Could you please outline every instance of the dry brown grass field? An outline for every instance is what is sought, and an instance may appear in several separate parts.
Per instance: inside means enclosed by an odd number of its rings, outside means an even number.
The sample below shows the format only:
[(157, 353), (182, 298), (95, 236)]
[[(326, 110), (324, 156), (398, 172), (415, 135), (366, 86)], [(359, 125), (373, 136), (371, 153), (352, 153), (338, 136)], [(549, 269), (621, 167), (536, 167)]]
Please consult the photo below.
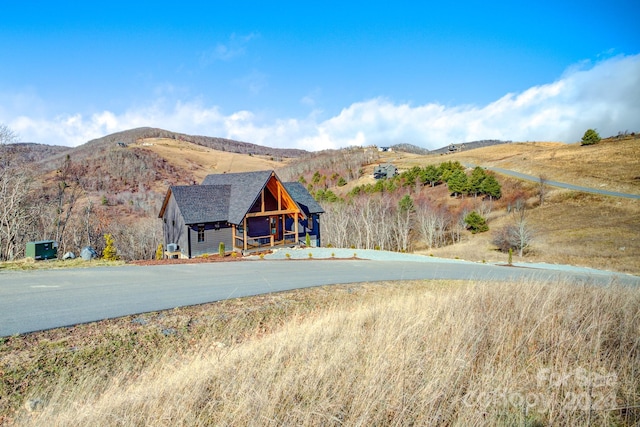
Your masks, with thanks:
[(267, 156), (241, 154), (222, 151), (175, 139), (163, 138), (148, 138), (139, 141), (131, 146), (151, 151), (159, 155), (180, 169), (189, 170), (200, 183), (207, 174), (218, 173), (243, 172), (259, 170), (274, 169), (282, 167), (283, 163)]
[(543, 175), (549, 180), (569, 183), (582, 186), (636, 194), (640, 194), (640, 134), (634, 137), (630, 136), (623, 139), (609, 138), (590, 146), (582, 146), (578, 143), (571, 144), (547, 142), (510, 143), (491, 146), (440, 156), (418, 156), (412, 155), (405, 160), (398, 158), (398, 163), (404, 167), (423, 162), (437, 163), (448, 160), (458, 160), (463, 163), (471, 163), (486, 166), (493, 166), (516, 171), (537, 177)]
[(640, 293), (634, 288), (565, 283), (486, 283), (433, 281), (347, 285), (284, 293), (137, 316), (3, 340), (0, 356), (4, 386), (0, 401), (0, 421), (8, 425), (65, 426), (346, 425), (607, 425), (630, 426), (640, 423)]

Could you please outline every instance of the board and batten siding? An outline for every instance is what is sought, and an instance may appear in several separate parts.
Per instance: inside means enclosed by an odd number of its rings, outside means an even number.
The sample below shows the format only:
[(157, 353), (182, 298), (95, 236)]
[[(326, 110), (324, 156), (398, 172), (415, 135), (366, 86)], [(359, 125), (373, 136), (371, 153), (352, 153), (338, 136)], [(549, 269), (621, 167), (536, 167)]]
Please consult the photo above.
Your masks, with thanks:
[(173, 243), (177, 244), (181, 253), (185, 256), (188, 256), (188, 241), (187, 228), (174, 197), (172, 193), (166, 207), (163, 218), (164, 249), (167, 250), (167, 245)]
[(189, 238), (191, 245), (191, 253), (187, 255), (192, 258), (206, 254), (218, 254), (219, 250), (219, 244), (222, 242), (225, 246), (225, 251), (228, 252), (233, 250), (233, 235), (231, 227), (221, 227), (217, 230), (213, 223), (206, 223), (204, 226), (204, 242), (198, 242), (198, 231), (199, 225), (193, 225), (188, 228)]

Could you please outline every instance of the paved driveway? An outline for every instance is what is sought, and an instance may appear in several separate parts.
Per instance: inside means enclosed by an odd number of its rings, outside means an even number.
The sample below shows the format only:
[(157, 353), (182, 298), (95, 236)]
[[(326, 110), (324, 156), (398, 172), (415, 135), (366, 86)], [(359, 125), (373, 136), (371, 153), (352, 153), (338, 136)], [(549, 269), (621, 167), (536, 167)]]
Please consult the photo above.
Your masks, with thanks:
[(438, 279), (517, 280), (531, 277), (546, 280), (560, 280), (566, 277), (579, 280), (605, 284), (613, 280), (629, 284), (640, 285), (640, 277), (602, 272), (589, 273), (533, 268), (518, 268), (431, 259), (427, 262), (356, 260), (273, 260), (157, 266), (125, 266), (121, 267), (0, 272), (0, 336), (18, 334), (133, 314), (265, 293), (332, 284), (390, 280)]

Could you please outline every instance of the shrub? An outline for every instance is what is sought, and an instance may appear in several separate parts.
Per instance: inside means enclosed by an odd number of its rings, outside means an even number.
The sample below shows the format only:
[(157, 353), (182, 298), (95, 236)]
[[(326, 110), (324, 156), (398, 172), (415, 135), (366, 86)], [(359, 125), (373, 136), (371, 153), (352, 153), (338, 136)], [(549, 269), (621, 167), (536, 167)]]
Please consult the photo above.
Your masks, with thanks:
[(489, 228), (484, 217), (483, 217), (475, 211), (470, 212), (464, 219), (465, 223), (467, 224), (467, 228), (474, 234), (480, 232), (484, 232), (489, 230)]
[(224, 242), (220, 242), (219, 245), (219, 255), (220, 257), (224, 257), (225, 255), (225, 246)]
[(162, 260), (164, 255), (163, 247), (163, 243), (159, 243), (156, 250), (155, 255), (155, 259), (158, 260)]
[(104, 237), (105, 243), (105, 247), (103, 251), (103, 259), (110, 261), (114, 261), (117, 260), (117, 250), (115, 246), (114, 240), (111, 234), (105, 234)]
[(305, 240), (305, 245), (308, 247), (312, 246), (311, 245), (311, 241), (309, 233), (306, 233)]

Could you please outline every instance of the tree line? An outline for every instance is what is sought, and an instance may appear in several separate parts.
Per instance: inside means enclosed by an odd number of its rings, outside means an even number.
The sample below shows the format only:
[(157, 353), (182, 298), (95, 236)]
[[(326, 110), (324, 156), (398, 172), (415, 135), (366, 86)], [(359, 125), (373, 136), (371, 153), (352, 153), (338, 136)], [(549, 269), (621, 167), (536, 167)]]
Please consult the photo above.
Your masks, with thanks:
[[(464, 219), (474, 207), (465, 205), (456, 208), (437, 203), (423, 194), (411, 195), (397, 192), (392, 194), (362, 194), (337, 202), (324, 202), (322, 205), (325, 212), (322, 217), (323, 241), (325, 245), (337, 247), (387, 250), (392, 251), (409, 252), (420, 246), (425, 246), (430, 249), (460, 242), (464, 230), (468, 227)], [(475, 209), (487, 216), (491, 208), (489, 203), (481, 200), (476, 200)]]
[(393, 192), (401, 188), (409, 188), (419, 185), (427, 185), (433, 187), (442, 184), (446, 184), (451, 194), (456, 197), (468, 195), (479, 196), (486, 196), (492, 199), (499, 199), (502, 194), (500, 185), (494, 175), (479, 167), (474, 168), (469, 176), (466, 172), (466, 168), (458, 161), (448, 161), (437, 165), (429, 165), (424, 167), (416, 166), (393, 177), (379, 180), (374, 184), (367, 184), (355, 187), (350, 191), (350, 195)]
[[(379, 180), (374, 184), (368, 184), (356, 187), (342, 199), (329, 189), (318, 189), (313, 194), (321, 202), (325, 212), (322, 219), (323, 241), (329, 246), (400, 251), (411, 251), (419, 247), (436, 248), (460, 242), (466, 229), (473, 234), (489, 231), (487, 219), (493, 208), (494, 202), (502, 197), (502, 188), (494, 175), (479, 167), (474, 168), (469, 175), (461, 163), (448, 161), (437, 166), (415, 167), (392, 178)], [(502, 251), (517, 250), (521, 257), (530, 247), (534, 234), (526, 218), (526, 205), (522, 196), (517, 196), (512, 211), (510, 201), (508, 210), (512, 217), (512, 222), (494, 232), (493, 243)], [(437, 197), (431, 190), (446, 183), (446, 192), (453, 197), (462, 199), (453, 204), (446, 202), (441, 186)]]

